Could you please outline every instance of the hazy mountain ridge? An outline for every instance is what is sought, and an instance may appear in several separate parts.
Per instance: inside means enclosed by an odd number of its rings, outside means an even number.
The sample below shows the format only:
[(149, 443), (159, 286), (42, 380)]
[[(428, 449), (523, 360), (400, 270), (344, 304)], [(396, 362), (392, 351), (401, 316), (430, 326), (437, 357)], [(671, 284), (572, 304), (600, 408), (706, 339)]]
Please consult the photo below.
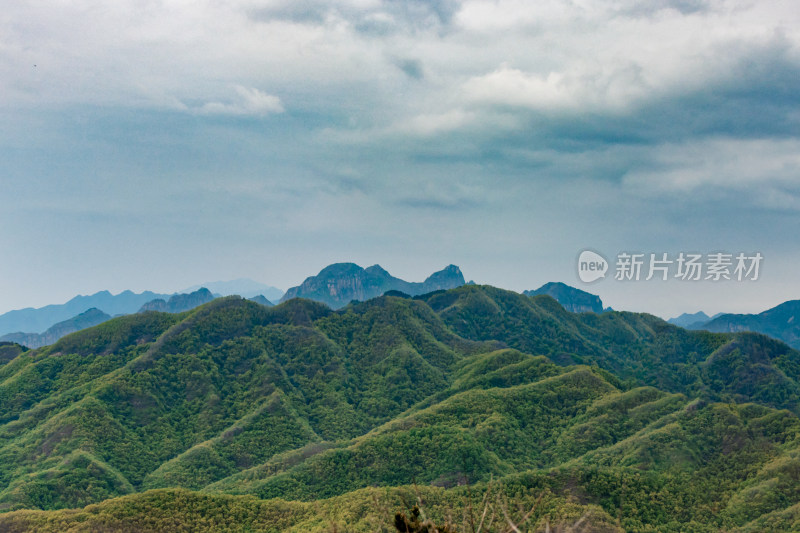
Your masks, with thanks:
[(752, 331), (762, 333), (785, 342), (795, 348), (800, 349), (800, 300), (791, 300), (783, 303), (775, 307), (758, 314), (723, 314), (702, 325), (702, 329), (718, 332)]
[(238, 295), (244, 298), (251, 298), (259, 295), (263, 296), (272, 302), (278, 301), (285, 292), (275, 287), (246, 278), (240, 278), (235, 280), (225, 281), (215, 281), (198, 284), (176, 292), (186, 294), (194, 292), (202, 288), (206, 288), (214, 294), (222, 296)]
[(308, 277), (301, 285), (288, 289), (282, 298), (281, 302), (300, 297), (322, 302), (334, 309), (340, 308), (352, 301), (365, 301), (391, 291), (397, 291), (414, 296), (434, 291), (454, 288), (466, 284), (463, 275), (457, 266), (449, 265), (442, 270), (434, 273), (422, 282), (408, 282), (392, 276), (384, 269), (376, 264), (365, 269), (353, 263), (336, 263), (326, 267), (315, 276)]
[(550, 296), (560, 303), (566, 310), (576, 313), (589, 312), (602, 313), (604, 309), (602, 301), (599, 296), (587, 292), (570, 286), (560, 282), (550, 282), (545, 284), (536, 290), (522, 292), (527, 296), (535, 296), (543, 294)]
[(150, 311), (156, 311), (174, 313), (178, 313), (189, 310), (206, 303), (212, 301), (215, 297), (208, 288), (202, 288), (188, 294), (176, 294), (171, 296), (168, 300), (160, 299), (155, 299), (144, 304), (138, 311), (140, 313)]
[(693, 326), (705, 324), (713, 318), (702, 311), (699, 311), (695, 313), (683, 313), (677, 317), (668, 319), (667, 322), (682, 327), (689, 329), (698, 329)]
[[(298, 298), (270, 308), (233, 297), (218, 299), (181, 314), (150, 312), (118, 318), (65, 337), (52, 346), (18, 354), (0, 368), (0, 487), (0, 507), (77, 507), (127, 493), (129, 498), (102, 505), (122, 505), (127, 521), (163, 517), (141, 530), (163, 530), (167, 518), (144, 502), (160, 493), (163, 503), (202, 497), (180, 492), (138, 493), (153, 486), (202, 489), (207, 512), (230, 525), (230, 506), (254, 506), (254, 500), (231, 499), (220, 492), (309, 500), (332, 496), (331, 505), (357, 522), (372, 505), (367, 487), (382, 486), (384, 495), (414, 481), (437, 502), (452, 493), (425, 486), (455, 487), (461, 482), (497, 479), (534, 498), (546, 488), (547, 512), (563, 513), (575, 499), (596, 509), (595, 521), (619, 516), (625, 530), (681, 531), (689, 521), (697, 531), (731, 530), (774, 513), (789, 513), (800, 497), (788, 479), (799, 458), (798, 386), (800, 354), (781, 343), (753, 333), (725, 334), (685, 331), (650, 315), (629, 313), (571, 314), (549, 296), (530, 297), (486, 286), (466, 286), (413, 299), (381, 297), (333, 311), (321, 304)], [(77, 514), (0, 513), (0, 528), (47, 518), (42, 531), (66, 529)], [(281, 523), (307, 531), (324, 530), (329, 524), (312, 523), (302, 503), (277, 503), (286, 510)], [(171, 514), (189, 519), (193, 511), (176, 510)], [(355, 530), (372, 530), (365, 522)]]
[(97, 325), (113, 317), (95, 308), (92, 308), (74, 317), (56, 324), (47, 329), (44, 333), (28, 333), (20, 332), (7, 334), (0, 337), (0, 341), (13, 342), (31, 348), (37, 348), (51, 344), (66, 335), (83, 329)]
[(137, 312), (146, 303), (157, 298), (168, 299), (171, 295), (155, 293), (150, 291), (137, 293), (127, 290), (114, 296), (108, 291), (101, 291), (88, 296), (77, 296), (63, 304), (54, 304), (39, 308), (29, 308), (10, 311), (0, 315), (0, 335), (15, 332), (21, 332), (42, 333), (55, 324), (72, 318), (92, 308), (96, 308), (112, 316)]
[[(64, 336), (99, 324), (113, 317), (96, 308), (92, 308), (86, 311), (50, 327), (43, 333), (16, 332), (7, 334), (0, 337), (0, 341), (14, 342), (29, 348), (37, 348), (54, 343)], [(203, 288), (190, 294), (177, 294), (170, 296), (168, 300), (158, 298), (145, 303), (137, 312), (154, 311), (177, 313), (189, 310), (208, 302), (215, 298), (208, 289)], [(262, 296), (263, 301), (254, 299), (265, 306), (272, 304)]]
[(11, 333), (18, 334), (23, 332), (27, 335), (39, 333), (43, 334), (58, 323), (73, 320), (90, 309), (95, 308), (111, 316), (130, 314), (140, 311), (144, 305), (152, 305), (155, 310), (160, 304), (150, 304), (155, 300), (162, 300), (166, 303), (171, 297), (181, 294), (190, 294), (202, 288), (208, 289), (212, 294), (224, 296), (235, 294), (248, 298), (260, 295), (268, 299), (270, 303), (278, 300), (283, 294), (282, 290), (244, 278), (235, 280), (212, 282), (169, 294), (146, 291), (138, 293), (127, 290), (115, 295), (106, 290), (85, 296), (79, 295), (62, 304), (53, 304), (38, 308), (28, 308), (9, 311), (0, 316), (0, 337)]

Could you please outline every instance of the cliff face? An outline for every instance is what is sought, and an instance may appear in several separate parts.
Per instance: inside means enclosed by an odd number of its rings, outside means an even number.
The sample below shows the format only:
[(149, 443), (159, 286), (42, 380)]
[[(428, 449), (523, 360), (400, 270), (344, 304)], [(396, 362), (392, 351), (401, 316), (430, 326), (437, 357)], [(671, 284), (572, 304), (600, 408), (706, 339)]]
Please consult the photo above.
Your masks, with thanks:
[(92, 308), (74, 317), (56, 324), (51, 327), (43, 333), (28, 333), (20, 332), (7, 334), (0, 338), (1, 341), (13, 342), (31, 348), (37, 348), (52, 344), (65, 335), (90, 327), (97, 325), (113, 317), (95, 308)]
[(139, 312), (152, 311), (157, 311), (175, 313), (186, 311), (208, 302), (214, 299), (213, 295), (207, 288), (202, 288), (194, 292), (187, 294), (180, 294), (174, 295), (167, 301), (160, 299), (156, 299), (146, 303), (139, 310)]
[(434, 273), (425, 280), (422, 284), (422, 289), (420, 294), (431, 292), (438, 290), (446, 290), (460, 286), (465, 284), (465, 280), (462, 273), (458, 267), (454, 265), (449, 265), (442, 270)]
[(551, 282), (546, 284), (534, 291), (524, 291), (525, 296), (533, 296), (543, 294), (549, 295), (555, 299), (567, 310), (574, 313), (589, 312), (599, 313), (603, 312), (603, 305), (601, 299), (595, 295), (567, 285), (560, 282)]
[(335, 309), (346, 305), (353, 300), (364, 301), (381, 295), (388, 291), (399, 291), (413, 296), (437, 290), (454, 288), (465, 284), (463, 275), (457, 266), (451, 265), (440, 271), (433, 274), (421, 283), (408, 282), (392, 276), (384, 269), (377, 264), (365, 269), (353, 263), (337, 263), (324, 268), (318, 275), (307, 278), (301, 285), (288, 289), (281, 302), (294, 298), (300, 297), (322, 302)]

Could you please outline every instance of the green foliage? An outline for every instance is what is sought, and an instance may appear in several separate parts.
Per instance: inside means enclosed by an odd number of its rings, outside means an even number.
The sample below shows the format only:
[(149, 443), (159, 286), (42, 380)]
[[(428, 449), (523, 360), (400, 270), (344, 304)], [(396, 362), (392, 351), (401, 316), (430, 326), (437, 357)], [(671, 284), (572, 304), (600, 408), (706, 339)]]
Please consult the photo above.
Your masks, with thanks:
[(18, 344), (0, 341), (0, 368), (4, 365), (11, 361), (19, 355), (27, 351), (27, 348)]
[(194, 489), (199, 489), (242, 470), (263, 463), (279, 452), (294, 449), (318, 438), (306, 421), (300, 418), (280, 392), (276, 391), (253, 411), (212, 439), (196, 445), (160, 466), (145, 478), (143, 487), (150, 488), (179, 486)]
[(115, 470), (87, 452), (78, 450), (69, 454), (55, 467), (29, 474), (17, 480), (0, 493), (0, 508), (53, 508), (80, 507), (112, 497), (133, 492), (133, 487)]

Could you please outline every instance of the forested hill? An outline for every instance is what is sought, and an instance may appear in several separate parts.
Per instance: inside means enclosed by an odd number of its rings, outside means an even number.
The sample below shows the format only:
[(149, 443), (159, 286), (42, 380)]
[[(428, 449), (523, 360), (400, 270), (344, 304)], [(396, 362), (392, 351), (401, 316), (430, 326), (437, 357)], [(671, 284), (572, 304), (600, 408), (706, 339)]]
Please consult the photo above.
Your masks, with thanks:
[[(0, 530), (220, 530), (328, 531), (335, 522), (350, 530), (374, 531), (388, 505), (395, 509), (416, 483), (433, 515), (444, 516), (493, 484), (522, 504), (541, 498), (534, 524), (582, 519), (600, 530), (671, 531), (765, 530), (789, 531), (800, 517), (796, 472), (800, 471), (800, 352), (757, 333), (717, 334), (682, 330), (650, 315), (628, 313), (572, 314), (548, 296), (530, 297), (486, 286), (467, 286), (410, 298), (384, 296), (336, 310), (298, 298), (271, 308), (230, 296), (180, 314), (149, 312), (118, 318), (68, 336), (47, 347), (27, 352), (11, 344), (0, 349)], [(109, 500), (81, 511), (55, 511)], [(462, 484), (477, 483), (468, 494)]]

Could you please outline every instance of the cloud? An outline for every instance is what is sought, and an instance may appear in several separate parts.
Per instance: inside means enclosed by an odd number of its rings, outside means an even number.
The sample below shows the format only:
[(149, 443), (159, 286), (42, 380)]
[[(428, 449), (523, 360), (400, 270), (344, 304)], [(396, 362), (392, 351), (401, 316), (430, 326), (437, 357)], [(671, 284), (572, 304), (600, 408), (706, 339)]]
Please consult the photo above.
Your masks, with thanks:
[(425, 114), (412, 117), (393, 128), (393, 131), (403, 133), (411, 134), (415, 136), (430, 137), (439, 134), (446, 133), (462, 129), (467, 126), (474, 124), (478, 117), (476, 113), (455, 109), (444, 113), (436, 114)]
[(601, 110), (615, 112), (623, 111), (634, 105), (648, 94), (648, 88), (642, 77), (642, 69), (634, 63), (610, 70), (586, 70), (574, 72), (549, 72), (545, 74), (528, 73), (504, 65), (489, 74), (472, 78), (464, 84), (463, 90), (468, 101), (483, 104), (525, 108), (542, 112), (580, 112)]
[(395, 59), (394, 61), (395, 65), (409, 77), (416, 80), (420, 80), (424, 78), (424, 70), (423, 63), (419, 60), (406, 58), (404, 59)]
[[(667, 145), (658, 148), (650, 162), (642, 168), (633, 169), (624, 176), (622, 181), (625, 188), (639, 194), (652, 197), (662, 197), (691, 198), (693, 202), (708, 202), (714, 199), (724, 199), (732, 205), (745, 204), (773, 209), (786, 209), (800, 211), (800, 139), (772, 139), (748, 140), (726, 138)], [(731, 193), (739, 196), (735, 203), (731, 201)]]
[(437, 181), (426, 179), (420, 179), (413, 189), (402, 190), (396, 187), (393, 191), (390, 202), (394, 208), (412, 208), (416, 210), (428, 210), (432, 212), (451, 211), (464, 211), (485, 205), (489, 196), (483, 185), (470, 182), (474, 181), (462, 175), (459, 180), (449, 176)]
[(235, 99), (229, 102), (209, 102), (201, 106), (197, 111), (202, 114), (217, 115), (252, 116), (262, 116), (275, 113), (284, 113), (284, 108), (280, 99), (276, 96), (265, 93), (257, 89), (238, 86), (235, 88), (237, 95)]
[[(74, 242), (47, 240), (53, 226), (75, 236), (93, 229), (77, 221), (61, 226), (54, 214), (59, 205), (121, 213), (144, 212), (159, 225), (203, 219), (203, 231), (173, 231), (171, 238), (185, 237), (185, 251), (225, 245), (234, 257), (246, 259), (255, 250), (286, 250), (286, 265), (328, 248), (339, 260), (358, 235), (371, 234), (370, 246), (407, 250), (429, 241), (431, 227), (440, 228), (441, 238), (421, 255), (441, 257), (471, 249), (476, 262), (503, 262), (510, 276), (526, 277), (519, 261), (572, 255), (587, 240), (618, 239), (621, 246), (662, 239), (738, 237), (743, 233), (787, 249), (795, 245), (781, 228), (797, 227), (800, 136), (800, 13), (791, 2), (756, 2), (749, 0), (461, 0), (239, 0), (196, 2), (119, 0), (99, 8), (96, 0), (68, 2), (10, 2), (0, 18), (0, 185), (15, 198), (4, 214), (4, 243), (46, 242), (66, 255)], [(171, 245), (159, 233), (134, 230), (139, 241), (166, 251)], [(754, 221), (748, 228), (724, 213), (749, 213)], [(270, 120), (197, 120), (197, 116), (242, 118), (267, 116)], [(294, 265), (284, 279), (269, 283), (291, 285)], [(142, 247), (131, 247), (131, 255), (147, 256)], [(124, 280), (126, 264), (115, 264)]]
[(275, 0), (261, 3), (248, 9), (248, 17), (252, 20), (264, 23), (269, 23), (277, 20), (306, 25), (345, 25), (360, 34), (374, 38), (379, 38), (405, 32), (423, 32), (431, 30), (440, 30), (450, 25), (459, 7), (459, 2), (451, 0), (337, 0), (332, 2), (323, 0)]
[(653, 0), (649, 2), (644, 2), (633, 0), (629, 0), (620, 3), (620, 12), (637, 16), (653, 16), (664, 10), (673, 10), (685, 15), (706, 12), (711, 8), (711, 2), (707, 0)]

